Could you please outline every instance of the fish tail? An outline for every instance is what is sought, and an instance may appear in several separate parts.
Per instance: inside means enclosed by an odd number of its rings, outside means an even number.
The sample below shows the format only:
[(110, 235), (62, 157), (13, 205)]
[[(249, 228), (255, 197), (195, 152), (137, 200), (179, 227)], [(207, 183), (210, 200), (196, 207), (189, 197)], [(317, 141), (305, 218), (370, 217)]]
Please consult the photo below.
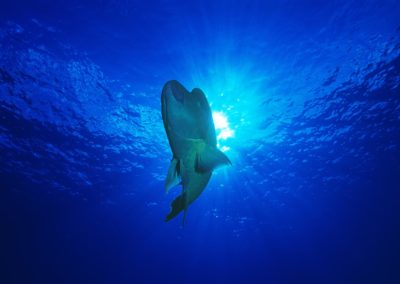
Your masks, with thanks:
[(171, 204), (171, 210), (166, 217), (165, 220), (167, 222), (169, 221), (178, 215), (181, 211), (185, 209), (185, 193), (183, 193), (177, 197)]

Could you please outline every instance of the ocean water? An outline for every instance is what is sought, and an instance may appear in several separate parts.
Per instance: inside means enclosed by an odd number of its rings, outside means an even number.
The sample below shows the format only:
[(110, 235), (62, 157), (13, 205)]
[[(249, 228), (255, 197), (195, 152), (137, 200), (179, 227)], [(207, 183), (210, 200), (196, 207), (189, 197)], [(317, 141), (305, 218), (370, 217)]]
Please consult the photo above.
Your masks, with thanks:
[[(0, 283), (194, 283), (400, 283), (400, 1), (253, 1), (217, 1), (38, 0), (26, 1), (17, 0), (0, 2)], [(198, 87), (204, 91), (212, 108), (220, 148), (231, 159), (233, 166), (217, 169), (203, 194), (189, 208), (184, 227), (181, 215), (169, 222), (164, 222), (170, 203), (182, 191), (178, 186), (165, 195), (164, 181), (172, 155), (162, 123), (160, 97), (164, 82), (177, 79), (189, 90)]]

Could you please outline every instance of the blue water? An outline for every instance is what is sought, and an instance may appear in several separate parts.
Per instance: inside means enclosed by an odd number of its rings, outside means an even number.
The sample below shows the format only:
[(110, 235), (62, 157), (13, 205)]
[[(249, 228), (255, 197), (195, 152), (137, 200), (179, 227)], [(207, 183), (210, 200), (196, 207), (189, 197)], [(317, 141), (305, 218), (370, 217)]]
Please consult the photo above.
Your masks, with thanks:
[[(15, 0), (0, 2), (0, 283), (295, 283), (400, 283), (400, 1), (148, 1), (79, 0), (27, 1)], [(171, 156), (161, 117), (160, 96), (164, 82), (177, 79), (188, 89), (199, 87), (204, 91), (217, 118), (218, 145), (232, 161), (233, 166), (217, 169), (205, 191), (189, 209), (184, 228), (181, 215), (167, 223), (163, 222), (171, 201), (181, 192), (179, 187), (165, 195), (164, 182)]]

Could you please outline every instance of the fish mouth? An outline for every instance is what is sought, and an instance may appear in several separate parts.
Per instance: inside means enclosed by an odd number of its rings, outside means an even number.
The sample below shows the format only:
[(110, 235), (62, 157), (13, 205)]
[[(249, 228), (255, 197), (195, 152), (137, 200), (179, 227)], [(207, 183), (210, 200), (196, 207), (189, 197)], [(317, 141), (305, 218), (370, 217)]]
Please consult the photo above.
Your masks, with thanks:
[(172, 95), (174, 99), (178, 102), (183, 104), (184, 100), (185, 93), (189, 93), (188, 92), (179, 82), (175, 80), (171, 80), (166, 83), (164, 89), (165, 87), (165, 95), (166, 95), (165, 99), (168, 100), (170, 95)]

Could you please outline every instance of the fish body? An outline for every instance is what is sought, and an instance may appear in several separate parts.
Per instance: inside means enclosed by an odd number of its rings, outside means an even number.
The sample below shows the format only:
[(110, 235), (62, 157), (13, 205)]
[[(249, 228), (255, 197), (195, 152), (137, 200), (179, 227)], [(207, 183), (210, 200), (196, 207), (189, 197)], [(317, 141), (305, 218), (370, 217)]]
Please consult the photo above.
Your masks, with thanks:
[(211, 109), (204, 94), (200, 89), (196, 88), (189, 92), (177, 81), (173, 80), (167, 82), (162, 89), (161, 99), (162, 117), (165, 129), (173, 156), (170, 164), (165, 182), (165, 188), (167, 192), (171, 187), (182, 184), (182, 193), (172, 202), (170, 211), (165, 220), (169, 221), (183, 211), (185, 219), (188, 206), (197, 199), (204, 190), (210, 180), (213, 170), (222, 165), (231, 164), (230, 160), (216, 147), (217, 142), (214, 124), (212, 117)]

